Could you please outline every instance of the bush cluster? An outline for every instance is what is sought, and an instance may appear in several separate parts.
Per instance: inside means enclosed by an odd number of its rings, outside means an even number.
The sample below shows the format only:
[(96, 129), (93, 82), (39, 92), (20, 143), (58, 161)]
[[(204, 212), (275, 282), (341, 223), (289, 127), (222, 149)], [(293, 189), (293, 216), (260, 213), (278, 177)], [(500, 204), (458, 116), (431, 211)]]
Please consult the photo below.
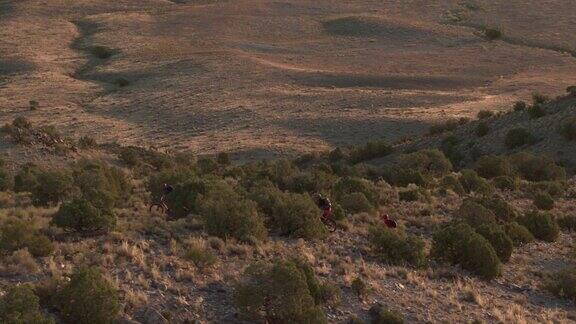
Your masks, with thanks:
[(0, 227), (0, 250), (11, 252), (25, 248), (35, 257), (42, 257), (47, 256), (53, 252), (53, 245), (48, 237), (40, 233), (29, 222), (15, 218), (8, 218)]
[(505, 140), (505, 144), (508, 149), (513, 149), (525, 146), (534, 144), (536, 142), (536, 138), (531, 132), (524, 128), (515, 128), (510, 130), (506, 133)]
[(434, 125), (430, 127), (429, 132), (430, 135), (434, 135), (439, 134), (450, 131), (453, 131), (458, 128), (458, 126), (465, 124), (468, 121), (465, 119), (450, 119), (440, 124)]
[(491, 184), (485, 179), (481, 177), (473, 170), (466, 169), (461, 171), (461, 175), (459, 179), (462, 186), (467, 193), (476, 193), (486, 195), (491, 194), (494, 190)]
[(492, 195), (473, 199), (473, 201), (481, 205), (491, 211), (496, 217), (499, 221), (504, 222), (509, 222), (514, 220), (517, 216), (517, 212), (515, 208), (498, 195)]
[(17, 173), (14, 179), (14, 190), (17, 192), (30, 192), (32, 195), (32, 200), (35, 205), (44, 206), (55, 205), (64, 200), (72, 196), (75, 192), (74, 181), (72, 176), (69, 172), (61, 170), (42, 169), (32, 164), (27, 164)]
[(99, 209), (86, 199), (80, 198), (76, 198), (68, 202), (63, 203), (51, 220), (51, 224), (69, 231), (75, 231), (83, 234), (87, 234), (99, 232), (107, 232), (113, 229), (116, 224), (116, 217), (114, 212), (110, 209)]
[(0, 323), (11, 324), (53, 324), (54, 320), (46, 316), (40, 309), (39, 299), (35, 294), (32, 288), (27, 285), (12, 285), (0, 299)]
[(482, 121), (481, 123), (480, 121), (476, 127), (476, 128), (475, 132), (478, 137), (483, 137), (487, 135), (490, 131), (490, 127), (487, 122)]
[(509, 157), (509, 160), (516, 173), (524, 179), (530, 181), (547, 181), (566, 180), (566, 171), (562, 167), (557, 165), (551, 158), (541, 155), (536, 155), (525, 152), (520, 152)]
[(474, 228), (477, 228), (485, 224), (496, 223), (496, 217), (493, 212), (482, 205), (470, 199), (466, 199), (462, 204), (459, 209), (455, 213), (455, 219), (461, 220), (465, 222)]
[(483, 224), (476, 229), (477, 233), (481, 235), (490, 242), (496, 253), (501, 262), (508, 262), (512, 254), (513, 248), (513, 242), (502, 227), (496, 224)]
[(317, 298), (313, 295), (315, 290), (314, 283), (309, 281), (310, 275), (295, 261), (277, 261), (273, 264), (257, 263), (247, 268), (244, 280), (237, 285), (235, 295), (235, 302), (238, 309), (241, 314), (253, 319), (264, 316), (268, 321), (278, 323), (327, 323), (327, 319)]
[(576, 117), (572, 117), (564, 121), (561, 125), (559, 129), (559, 133), (568, 141), (576, 141)]
[(546, 109), (539, 103), (535, 103), (535, 104), (531, 106), (527, 109), (528, 115), (529, 115), (531, 119), (537, 119), (545, 116), (547, 113)]
[(554, 294), (559, 297), (568, 299), (576, 302), (576, 269), (570, 268), (558, 272), (552, 275), (546, 282), (545, 286), (548, 290)]
[(451, 135), (444, 139), (441, 143), (441, 148), (442, 152), (451, 163), (452, 165), (456, 166), (460, 166), (465, 156), (461, 151), (459, 147), (460, 139), (453, 135)]
[(555, 202), (553, 198), (547, 193), (543, 192), (536, 194), (533, 200), (533, 203), (536, 208), (542, 210), (551, 210), (554, 208)]
[(560, 232), (559, 227), (554, 218), (550, 213), (544, 212), (532, 211), (519, 218), (518, 222), (523, 225), (532, 233), (535, 238), (545, 241), (551, 242), (555, 241), (558, 237)]
[(487, 179), (491, 179), (502, 176), (509, 176), (513, 173), (512, 167), (510, 163), (506, 157), (502, 156), (486, 155), (479, 158), (475, 165), (474, 170), (480, 176)]
[(535, 239), (531, 232), (524, 226), (519, 224), (516, 222), (511, 222), (504, 225), (505, 231), (512, 241), (515, 246), (521, 246), (521, 245), (533, 242)]
[(433, 242), (431, 252), (431, 256), (439, 261), (446, 262), (453, 264), (459, 264), (465, 269), (477, 275), (487, 279), (491, 279), (500, 275), (501, 271), (501, 264), (496, 252), (488, 240), (474, 231), (474, 229), (465, 223), (452, 223), (433, 234)]
[(417, 237), (396, 231), (393, 231), (383, 227), (376, 227), (371, 229), (370, 234), (370, 238), (372, 250), (376, 257), (382, 262), (395, 265), (411, 265), (417, 267), (423, 266), (425, 263), (424, 242)]

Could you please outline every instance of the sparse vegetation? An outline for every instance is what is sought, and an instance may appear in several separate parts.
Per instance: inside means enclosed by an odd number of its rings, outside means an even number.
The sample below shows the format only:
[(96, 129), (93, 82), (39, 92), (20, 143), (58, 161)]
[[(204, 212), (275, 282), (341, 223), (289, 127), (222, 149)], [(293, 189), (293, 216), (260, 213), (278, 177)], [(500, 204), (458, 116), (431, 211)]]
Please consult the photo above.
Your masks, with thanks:
[(541, 210), (550, 210), (554, 208), (555, 203), (553, 198), (547, 193), (537, 193), (533, 200), (533, 203), (535, 207)]
[(576, 269), (566, 269), (553, 274), (552, 274), (545, 284), (546, 288), (555, 295), (559, 297), (568, 299), (573, 301), (576, 300)]
[(503, 33), (501, 29), (499, 28), (492, 28), (486, 27), (484, 30), (484, 34), (485, 38), (491, 41), (494, 40), (500, 39), (503, 37)]
[(560, 228), (564, 230), (571, 231), (576, 231), (576, 215), (571, 214), (567, 214), (557, 218), (557, 222)]
[(430, 127), (429, 132), (430, 135), (435, 135), (455, 130), (459, 126), (465, 123), (461, 120), (455, 119), (450, 119), (442, 123), (434, 125)]

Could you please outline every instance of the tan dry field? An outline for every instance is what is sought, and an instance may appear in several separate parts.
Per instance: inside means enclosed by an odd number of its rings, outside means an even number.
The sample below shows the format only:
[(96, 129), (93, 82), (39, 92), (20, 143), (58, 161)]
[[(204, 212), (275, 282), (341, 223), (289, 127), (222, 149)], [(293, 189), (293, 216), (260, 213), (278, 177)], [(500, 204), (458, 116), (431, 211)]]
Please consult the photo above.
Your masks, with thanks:
[[(248, 158), (287, 155), (361, 143), (371, 139), (386, 139), (392, 142), (425, 132), (430, 124), (452, 116), (472, 116), (482, 109), (507, 110), (516, 99), (527, 99), (534, 90), (553, 95), (576, 82), (576, 13), (571, 0), (541, 1), (530, 0), (464, 1), (186, 1), (22, 0), (0, 2), (0, 122), (7, 122), (22, 114), (38, 124), (57, 124), (68, 135), (91, 135), (104, 142), (112, 141), (171, 150), (190, 150), (195, 153), (233, 152)], [(505, 36), (503, 40), (490, 42), (483, 38), (478, 28), (483, 25), (501, 27)], [(90, 48), (97, 45), (106, 46), (115, 52), (110, 59), (98, 59), (91, 55)], [(30, 99), (40, 102), (39, 110), (29, 111)], [(131, 84), (121, 88), (114, 83), (121, 77)]]

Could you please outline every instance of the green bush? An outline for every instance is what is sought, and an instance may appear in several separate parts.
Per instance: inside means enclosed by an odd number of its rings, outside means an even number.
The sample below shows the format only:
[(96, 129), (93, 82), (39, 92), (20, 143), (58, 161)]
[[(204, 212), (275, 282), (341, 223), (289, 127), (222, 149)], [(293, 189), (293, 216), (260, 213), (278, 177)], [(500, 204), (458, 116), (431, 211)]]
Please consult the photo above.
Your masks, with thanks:
[(351, 282), (351, 287), (354, 292), (359, 298), (363, 298), (367, 296), (369, 292), (369, 288), (368, 286), (361, 277), (357, 277)]
[(490, 183), (485, 179), (481, 177), (473, 170), (466, 169), (461, 171), (461, 175), (459, 180), (464, 189), (468, 193), (473, 193), (473, 192), (486, 195), (491, 194), (494, 190)]
[(46, 317), (40, 309), (39, 298), (34, 293), (33, 289), (27, 285), (13, 285), (8, 288), (4, 296), (0, 297), (0, 323), (7, 324), (50, 324), (55, 323), (53, 319)]
[(197, 267), (201, 268), (205, 268), (209, 267), (213, 265), (217, 262), (217, 258), (212, 251), (207, 245), (204, 241), (198, 240), (192, 240), (187, 243), (184, 253), (184, 257), (194, 263)]
[(452, 165), (460, 166), (464, 159), (464, 155), (459, 148), (460, 140), (456, 136), (452, 135), (444, 139), (441, 143), (441, 148), (442, 152), (448, 159)]
[(569, 118), (563, 122), (559, 129), (559, 133), (568, 141), (576, 141), (576, 117), (571, 117), (573, 118)]
[(501, 271), (501, 263), (492, 245), (484, 237), (477, 233), (468, 225), (464, 223), (455, 223), (447, 226), (434, 233), (431, 252), (431, 256), (437, 260), (454, 264), (459, 264), (465, 269), (472, 272), (477, 275), (487, 279), (491, 279), (500, 275)]
[(459, 195), (461, 195), (465, 194), (465, 190), (464, 188), (456, 176), (452, 175), (445, 175), (440, 182), (440, 188), (444, 190), (451, 190)]
[(0, 227), (0, 249), (8, 252), (12, 252), (20, 249), (27, 248), (29, 253), (36, 257), (42, 257), (50, 255), (53, 251), (54, 248), (52, 243), (49, 238), (39, 233), (30, 223), (20, 219), (14, 218), (8, 218)]
[(557, 222), (560, 228), (564, 230), (572, 231), (576, 231), (576, 215), (565, 215), (557, 218)]
[(371, 318), (371, 324), (403, 324), (404, 320), (403, 316), (398, 312), (394, 310), (387, 309), (381, 305), (374, 305), (369, 311)]
[(560, 230), (558, 225), (550, 213), (542, 212), (532, 211), (520, 218), (518, 222), (523, 225), (533, 234), (535, 238), (545, 241), (552, 242), (558, 238)]
[(87, 136), (82, 136), (78, 141), (78, 146), (82, 149), (94, 149), (98, 147), (98, 143), (97, 142), (93, 137)]
[(493, 186), (503, 191), (514, 191), (518, 190), (519, 186), (520, 186), (519, 179), (515, 177), (507, 176), (497, 176), (499, 177), (495, 177), (492, 181)]
[(533, 203), (535, 207), (541, 210), (551, 210), (554, 208), (555, 202), (553, 198), (547, 193), (539, 193), (537, 194), (536, 194), (533, 200)]
[(329, 303), (336, 304), (340, 301), (341, 295), (339, 288), (333, 285), (326, 283), (320, 282), (315, 274), (314, 270), (311, 265), (304, 261), (299, 259), (291, 260), (304, 275), (306, 279), (307, 285), (311, 295), (317, 305), (325, 304)]
[(562, 167), (557, 165), (551, 158), (541, 155), (536, 155), (524, 152), (521, 152), (508, 157), (514, 170), (524, 179), (530, 181), (545, 181), (566, 180), (566, 171)]
[(399, 157), (399, 165), (403, 168), (414, 170), (426, 175), (440, 176), (449, 173), (452, 169), (452, 164), (441, 151), (434, 149), (428, 149), (426, 150), (422, 150), (412, 153), (404, 154)]
[(32, 195), (32, 200), (35, 205), (44, 206), (54, 205), (74, 195), (75, 189), (72, 176), (65, 171), (41, 169), (31, 164), (27, 164), (16, 175), (14, 181), (14, 190), (17, 192), (30, 192)]
[(429, 181), (428, 177), (423, 175), (420, 171), (410, 169), (402, 168), (389, 168), (387, 167), (382, 169), (382, 176), (385, 181), (395, 186), (404, 187), (413, 184), (423, 187), (427, 186), (430, 181)]
[(126, 146), (121, 148), (120, 148), (118, 156), (121, 161), (128, 166), (133, 168), (136, 167), (143, 167), (145, 166), (150, 167), (155, 170), (163, 170), (168, 169), (174, 166), (171, 158), (166, 154), (136, 146)]
[(546, 103), (550, 101), (550, 99), (548, 96), (535, 92), (537, 93), (533, 93), (532, 96), (533, 105), (541, 105)]
[(340, 203), (344, 209), (348, 212), (353, 214), (363, 212), (369, 212), (375, 209), (375, 206), (373, 206), (363, 193), (356, 192), (349, 194), (343, 195), (340, 199)]
[(494, 224), (485, 224), (480, 226), (476, 229), (477, 233), (478, 233), (488, 240), (494, 249), (500, 261), (504, 263), (509, 261), (512, 254), (513, 248), (513, 242), (511, 238), (507, 235), (505, 231), (501, 226)]
[(235, 304), (241, 314), (252, 318), (257, 318), (263, 315), (269, 322), (280, 323), (327, 323), (326, 316), (312, 294), (306, 274), (294, 261), (277, 261), (272, 265), (257, 263), (247, 268), (245, 274), (246, 278), (237, 285), (235, 293)]
[(384, 141), (376, 141), (374, 142), (370, 142), (363, 146), (352, 149), (349, 154), (349, 161), (354, 164), (378, 158), (383, 157), (390, 154), (393, 150), (391, 145)]
[(496, 216), (492, 211), (477, 203), (472, 200), (468, 199), (462, 203), (459, 209), (455, 213), (455, 219), (461, 219), (474, 228), (477, 228), (485, 224), (490, 224), (496, 222)]
[(503, 33), (501, 29), (499, 28), (485, 28), (484, 31), (484, 36), (489, 40), (495, 40), (499, 39), (503, 37)]
[(221, 181), (212, 184), (205, 194), (196, 193), (195, 202), (198, 206), (198, 209), (204, 220), (206, 230), (210, 235), (217, 236), (224, 239), (231, 238), (235, 238), (243, 241), (247, 241), (255, 239), (262, 240), (267, 237), (267, 232), (264, 222), (264, 218), (258, 212), (256, 203), (240, 195), (229, 185)]
[(509, 236), (513, 243), (517, 247), (529, 243), (533, 242), (535, 239), (531, 232), (524, 226), (519, 224), (516, 222), (511, 222), (504, 225), (505, 232)]
[(544, 193), (549, 195), (552, 197), (559, 198), (563, 197), (566, 193), (567, 183), (563, 181), (541, 181), (537, 182), (528, 183), (527, 190), (535, 195), (537, 194)]
[(544, 117), (547, 113), (545, 108), (540, 104), (534, 104), (527, 109), (528, 114), (531, 119), (536, 119)]
[(488, 124), (488, 123), (481, 121), (483, 122), (478, 123), (475, 132), (478, 137), (483, 137), (487, 135), (490, 131), (490, 127)]
[(346, 195), (357, 193), (362, 193), (368, 200), (372, 206), (378, 206), (381, 204), (387, 203), (388, 198), (383, 187), (375, 184), (369, 180), (352, 177), (343, 177), (334, 186), (332, 191), (336, 201), (343, 205), (342, 202), (342, 198)]
[(76, 198), (69, 202), (64, 203), (53, 217), (50, 224), (64, 229), (86, 234), (96, 232), (102, 231), (106, 232), (112, 230), (116, 224), (116, 217), (112, 210), (104, 209), (100, 209), (94, 206), (88, 201), (82, 198)]
[(572, 85), (574, 86), (569, 86), (566, 88), (566, 92), (570, 95), (572, 96), (576, 96), (576, 85)]
[(526, 110), (527, 106), (527, 104), (523, 101), (517, 101), (514, 105), (514, 111), (522, 111)]
[(514, 207), (498, 195), (494, 195), (489, 197), (483, 197), (474, 199), (473, 201), (483, 206), (493, 212), (497, 219), (503, 222), (509, 222), (513, 220), (517, 217), (517, 212)]
[(57, 295), (57, 302), (61, 317), (65, 323), (92, 324), (104, 324), (114, 322), (121, 309), (121, 306), (117, 290), (105, 279), (97, 268), (92, 267), (90, 268), (82, 268), (76, 271), (72, 276), (70, 281)]
[(327, 234), (326, 229), (320, 219), (321, 212), (309, 195), (302, 194), (284, 193), (279, 198), (273, 208), (271, 220), (271, 225), (281, 233), (285, 235), (310, 239), (321, 238)]
[(408, 235), (382, 227), (373, 227), (370, 232), (370, 238), (372, 250), (376, 257), (382, 262), (395, 265), (404, 265), (408, 264), (414, 266), (419, 267), (425, 264), (424, 242), (420, 239), (414, 236)]
[(104, 46), (97, 45), (99, 46), (93, 46), (90, 50), (91, 54), (100, 59), (107, 59), (113, 56), (115, 52), (111, 49)]
[(572, 301), (576, 301), (576, 269), (570, 268), (558, 272), (554, 274), (549, 278), (545, 284), (545, 287), (552, 293), (559, 297), (568, 299)]
[(129, 179), (123, 171), (115, 167), (112, 167), (103, 162), (97, 161), (91, 161), (85, 160), (77, 163), (74, 167), (74, 181), (80, 190), (82, 197), (90, 202), (96, 207), (102, 209), (109, 209), (120, 206), (123, 202), (127, 200), (131, 193), (131, 185)]
[(505, 138), (505, 144), (508, 149), (513, 149), (524, 146), (535, 144), (536, 140), (535, 136), (531, 132), (524, 128), (515, 128), (508, 131)]
[(475, 165), (474, 169), (477, 173), (480, 176), (487, 179), (491, 179), (502, 176), (510, 176), (513, 172), (512, 167), (506, 157), (491, 155), (486, 155), (479, 158)]
[(431, 195), (429, 191), (423, 188), (418, 187), (414, 185), (412, 185), (404, 189), (398, 191), (399, 199), (401, 201), (413, 202), (416, 201), (423, 201), (427, 202), (431, 200)]

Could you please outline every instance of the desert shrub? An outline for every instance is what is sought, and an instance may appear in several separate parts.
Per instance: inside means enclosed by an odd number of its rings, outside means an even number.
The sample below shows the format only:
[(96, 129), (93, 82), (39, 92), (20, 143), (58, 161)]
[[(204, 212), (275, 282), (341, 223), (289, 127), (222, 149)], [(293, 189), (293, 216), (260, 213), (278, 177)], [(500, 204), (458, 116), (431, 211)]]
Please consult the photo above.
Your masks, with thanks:
[(314, 270), (310, 264), (300, 259), (293, 259), (292, 261), (297, 267), (305, 276), (308, 288), (316, 304), (320, 305), (329, 303), (333, 304), (337, 304), (340, 300), (341, 294), (340, 290), (335, 286), (331, 284), (324, 282), (320, 281), (315, 274)]
[(530, 106), (527, 110), (527, 112), (530, 118), (533, 119), (537, 119), (543, 117), (547, 114), (547, 112), (545, 108), (539, 104), (534, 104), (536, 105)]
[(480, 110), (477, 115), (478, 119), (486, 119), (494, 116), (494, 112), (487, 110)]
[(517, 217), (517, 212), (514, 207), (498, 195), (493, 195), (489, 197), (484, 197), (473, 199), (473, 201), (483, 206), (493, 212), (497, 219), (503, 222), (509, 222), (513, 220)]
[(401, 201), (413, 202), (416, 201), (423, 201), (428, 202), (431, 198), (430, 192), (426, 189), (414, 185), (410, 185), (406, 188), (402, 189), (398, 191), (399, 199)]
[(413, 184), (424, 187), (429, 183), (428, 177), (424, 176), (420, 171), (409, 169), (402, 167), (396, 168), (382, 168), (382, 176), (385, 181), (395, 186), (403, 187)]
[(91, 54), (100, 59), (107, 59), (113, 56), (115, 52), (111, 49), (107, 47), (98, 45), (99, 46), (93, 46), (90, 50)]
[(171, 158), (166, 154), (152, 150), (140, 147), (134, 146), (126, 146), (121, 148), (120, 148), (118, 156), (121, 161), (128, 166), (133, 168), (136, 167), (148, 167), (154, 170), (163, 170), (171, 168), (174, 164)]
[(535, 207), (541, 210), (551, 210), (554, 208), (555, 202), (553, 198), (547, 193), (537, 193), (533, 199), (533, 203)]
[(382, 262), (397, 265), (405, 265), (407, 264), (418, 267), (423, 266), (425, 263), (424, 242), (417, 237), (396, 231), (393, 231), (383, 227), (373, 227), (370, 232), (370, 238), (372, 250), (376, 257)]
[(131, 185), (129, 180), (125, 173), (118, 168), (110, 166), (103, 162), (86, 160), (78, 162), (74, 167), (74, 182), (79, 188), (83, 198), (89, 201), (96, 207), (100, 209), (110, 209), (113, 207), (117, 207), (129, 197), (131, 193)]
[(198, 209), (203, 218), (207, 232), (211, 235), (225, 239), (230, 238), (235, 238), (244, 241), (255, 240), (262, 240), (266, 238), (267, 232), (264, 222), (264, 218), (258, 212), (256, 203), (240, 195), (229, 185), (222, 181), (218, 181), (211, 184), (204, 194), (195, 194), (197, 199), (193, 199), (198, 206)]
[(487, 179), (492, 179), (496, 177), (503, 176), (510, 176), (512, 173), (512, 168), (509, 162), (506, 157), (500, 156), (490, 155), (486, 155), (479, 158), (475, 165), (474, 169), (477, 173), (480, 176)]
[(527, 106), (527, 104), (523, 101), (517, 101), (514, 105), (513, 109), (515, 110), (513, 111), (522, 111), (526, 110)]
[[(187, 168), (176, 168), (172, 169), (169, 169), (154, 173), (149, 177), (146, 183), (146, 188), (148, 192), (150, 192), (153, 200), (158, 200), (164, 194), (164, 184), (169, 184), (173, 186), (175, 191), (168, 196), (176, 195), (185, 196), (188, 194), (184, 192), (183, 184), (198, 178), (197, 177), (196, 173), (193, 169)], [(178, 193), (175, 193), (177, 188), (178, 186)], [(172, 210), (175, 207), (170, 206)]]
[(486, 39), (491, 40), (495, 40), (499, 39), (503, 37), (503, 33), (501, 29), (499, 28), (490, 28), (486, 27), (488, 28), (484, 28), (484, 35)]
[(353, 192), (355, 193), (346, 194), (341, 197), (339, 201), (343, 208), (348, 212), (353, 214), (363, 212), (369, 212), (374, 210), (375, 206), (373, 206), (363, 193), (357, 192)]
[(399, 157), (399, 163), (402, 167), (416, 171), (426, 175), (431, 175), (438, 176), (446, 174), (452, 170), (452, 164), (441, 151), (434, 149), (427, 149), (414, 152), (415, 153), (404, 154)]
[(452, 175), (446, 175), (441, 179), (440, 184), (440, 188), (444, 190), (451, 190), (459, 195), (463, 195), (465, 193), (465, 189), (464, 188), (456, 176)]
[(127, 79), (122, 77), (118, 77), (114, 82), (118, 87), (125, 87), (129, 85), (130, 85), (130, 81)]
[(559, 132), (566, 140), (571, 141), (576, 141), (576, 117), (573, 117), (568, 119), (563, 122), (559, 129)]
[(535, 238), (545, 241), (552, 242), (558, 238), (560, 230), (558, 225), (554, 219), (551, 214), (544, 212), (532, 211), (523, 216), (524, 217), (519, 218), (518, 222), (525, 227), (533, 234)]
[(475, 132), (478, 137), (483, 137), (487, 135), (488, 134), (490, 130), (490, 126), (485, 122), (483, 121), (479, 123), (478, 124), (475, 131)]
[(187, 241), (185, 246), (184, 257), (194, 263), (197, 267), (202, 268), (206, 268), (216, 264), (217, 258), (209, 247), (204, 240), (200, 239), (192, 239)]
[(341, 201), (344, 196), (355, 193), (361, 193), (367, 198), (371, 205), (376, 206), (386, 202), (387, 198), (384, 193), (383, 188), (379, 186), (368, 180), (359, 178), (351, 177), (344, 177), (339, 180), (334, 186), (332, 191), (335, 198), (338, 202), (342, 204)]
[(566, 89), (566, 91), (569, 95), (573, 96), (576, 96), (576, 85), (572, 86), (568, 86)]
[(404, 317), (398, 312), (394, 310), (388, 309), (380, 305), (374, 305), (369, 311), (371, 318), (371, 324), (404, 324)]
[(520, 246), (524, 244), (533, 242), (535, 239), (531, 232), (524, 226), (519, 224), (516, 222), (511, 222), (504, 225), (504, 229), (506, 233), (510, 238), (515, 246)]
[(462, 204), (459, 209), (455, 213), (455, 218), (460, 219), (464, 221), (472, 227), (477, 228), (482, 225), (496, 222), (496, 216), (492, 211), (470, 199), (466, 199)]
[(566, 180), (566, 171), (562, 167), (557, 165), (551, 158), (541, 155), (536, 155), (524, 152), (520, 152), (509, 157), (509, 159), (514, 170), (524, 179), (530, 181), (545, 181)]
[(121, 308), (117, 290), (103, 277), (98, 268), (92, 267), (86, 267), (78, 270), (73, 274), (69, 283), (57, 294), (57, 302), (61, 317), (65, 323), (92, 324), (104, 324), (114, 322)]
[(508, 236), (502, 227), (496, 224), (486, 224), (479, 226), (476, 230), (477, 232), (490, 242), (496, 253), (501, 262), (508, 262), (511, 256), (513, 249), (513, 243), (512, 239)]
[(562, 230), (575, 231), (576, 229), (576, 215), (564, 215), (562, 216), (557, 218), (557, 222), (560, 228), (564, 229)]
[(508, 131), (505, 137), (505, 144), (508, 149), (513, 149), (524, 146), (535, 144), (536, 140), (535, 136), (531, 132), (524, 128), (515, 128)]
[(222, 152), (217, 155), (216, 160), (218, 164), (226, 166), (231, 164), (231, 159), (229, 154), (225, 152)]
[(106, 232), (114, 228), (116, 224), (116, 217), (113, 211), (108, 209), (99, 209), (83, 198), (76, 198), (71, 201), (62, 204), (58, 211), (53, 217), (51, 221), (51, 224), (66, 230), (74, 231), (82, 233), (89, 233), (101, 231), (105, 231)]
[(373, 142), (368, 142), (366, 145), (352, 149), (349, 154), (349, 161), (354, 164), (386, 156), (392, 152), (392, 146), (384, 141), (375, 141)]
[(5, 294), (0, 299), (0, 323), (9, 324), (47, 324), (54, 323), (53, 319), (46, 317), (40, 309), (39, 298), (34, 293), (33, 289), (28, 285), (13, 285), (8, 288)]
[(345, 210), (341, 205), (337, 203), (333, 203), (332, 206), (332, 216), (334, 220), (339, 221), (344, 220), (346, 217), (346, 212)]
[(546, 289), (552, 293), (559, 297), (568, 299), (574, 301), (576, 300), (576, 269), (570, 268), (558, 272), (552, 275), (546, 280), (545, 285)]
[(541, 105), (546, 103), (551, 100), (550, 99), (549, 97), (540, 93), (535, 92), (535, 93), (532, 94), (532, 97), (533, 105)]
[(235, 304), (241, 314), (255, 319), (263, 314), (268, 321), (278, 323), (327, 323), (326, 316), (310, 291), (306, 275), (294, 261), (277, 261), (272, 265), (257, 263), (247, 268), (245, 272), (245, 279), (237, 285), (235, 293)]
[(439, 134), (446, 132), (455, 130), (459, 126), (464, 123), (457, 119), (450, 119), (442, 123), (434, 125), (430, 127), (429, 132), (430, 135), (434, 135)]
[(0, 227), (0, 250), (10, 252), (25, 248), (35, 257), (42, 257), (47, 256), (52, 253), (54, 248), (52, 243), (48, 237), (39, 233), (32, 225), (32, 224), (23, 220), (15, 218), (8, 218)]
[(0, 159), (0, 191), (4, 191), (10, 189), (12, 186), (12, 180), (10, 176), (6, 170), (5, 169), (5, 164), (4, 160)]
[(461, 175), (459, 180), (464, 189), (468, 194), (473, 192), (486, 195), (493, 193), (494, 189), (489, 182), (485, 179), (481, 177), (473, 170), (466, 169), (461, 171)]
[(477, 233), (468, 225), (464, 223), (453, 223), (445, 227), (434, 233), (431, 252), (431, 256), (437, 260), (454, 264), (459, 264), (465, 269), (472, 272), (477, 275), (487, 279), (491, 279), (497, 277), (501, 272), (501, 263), (492, 245), (484, 237)]
[(283, 193), (276, 202), (273, 208), (271, 219), (271, 226), (280, 231), (283, 235), (287, 235), (311, 239), (316, 238), (320, 238), (326, 235), (326, 229), (320, 219), (321, 212), (309, 195), (303, 194)]
[(23, 167), (16, 175), (14, 181), (14, 190), (19, 193), (24, 191), (32, 193), (32, 201), (35, 205), (44, 206), (53, 205), (58, 203), (73, 195), (75, 191), (72, 175), (65, 171), (41, 169), (33, 165), (29, 164)]
[(492, 182), (493, 186), (503, 191), (514, 191), (518, 190), (519, 186), (520, 186), (518, 177), (506, 176), (499, 176), (492, 179)]
[(82, 149), (91, 149), (99, 147), (97, 142), (93, 137), (87, 136), (82, 136), (78, 141), (78, 146)]
[(369, 287), (361, 277), (357, 277), (352, 281), (351, 286), (352, 290), (359, 298), (363, 298), (368, 295), (369, 291)]
[(540, 193), (544, 193), (549, 195), (552, 197), (559, 198), (563, 197), (566, 193), (567, 187), (567, 183), (563, 181), (540, 181), (538, 182), (532, 182), (527, 184), (527, 190), (535, 195)]
[(460, 139), (453, 135), (452, 135), (445, 138), (441, 143), (441, 150), (442, 152), (450, 162), (452, 165), (459, 166), (464, 158), (464, 155), (459, 148)]

